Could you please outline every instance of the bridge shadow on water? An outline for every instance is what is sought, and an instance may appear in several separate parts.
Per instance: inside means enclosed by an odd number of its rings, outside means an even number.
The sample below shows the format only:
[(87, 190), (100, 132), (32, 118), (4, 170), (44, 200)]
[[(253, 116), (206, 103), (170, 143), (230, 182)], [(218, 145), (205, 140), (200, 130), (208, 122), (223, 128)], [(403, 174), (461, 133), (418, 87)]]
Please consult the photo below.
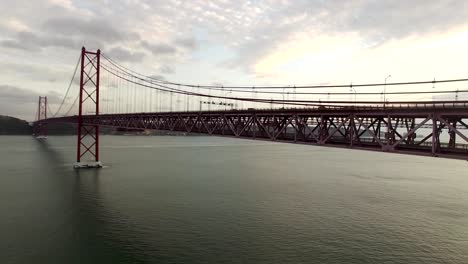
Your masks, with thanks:
[[(41, 166), (40, 170), (46, 172), (48, 184), (47, 188), (56, 192), (48, 193), (58, 206), (57, 210), (53, 210), (50, 216), (51, 221), (45, 224), (51, 232), (42, 238), (40, 243), (44, 246), (37, 248), (30, 256), (32, 261), (40, 260), (45, 263), (150, 263), (150, 257), (146, 252), (154, 251), (138, 232), (132, 232), (129, 226), (129, 220), (120, 213), (117, 207), (112, 208), (111, 201), (107, 201), (102, 189), (101, 177), (111, 176), (110, 170), (106, 174), (104, 169), (84, 169), (76, 170), (70, 165), (64, 165), (64, 155), (55, 149), (49, 142), (42, 140), (36, 140), (40, 152)], [(40, 205), (46, 207), (51, 205)]]

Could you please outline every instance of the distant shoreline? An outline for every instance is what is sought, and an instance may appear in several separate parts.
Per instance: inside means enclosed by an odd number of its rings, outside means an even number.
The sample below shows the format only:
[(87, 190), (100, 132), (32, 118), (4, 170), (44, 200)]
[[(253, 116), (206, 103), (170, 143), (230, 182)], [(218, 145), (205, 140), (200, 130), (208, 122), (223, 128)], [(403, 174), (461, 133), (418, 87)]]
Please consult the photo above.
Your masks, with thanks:
[(31, 135), (32, 133), (32, 128), (27, 121), (16, 118), (15, 117), (0, 115), (0, 135)]
[[(198, 135), (185, 132), (173, 131), (154, 130), (134, 129), (130, 129), (106, 127), (102, 127), (100, 130), (100, 135), (117, 135), (140, 136), (196, 136)], [(32, 135), (33, 132), (30, 123), (24, 120), (9, 116), (0, 115), (0, 135)], [(51, 124), (48, 124), (47, 130), (48, 135), (60, 136), (75, 135), (77, 134), (77, 128), (75, 124), (62, 124), (55, 123)]]

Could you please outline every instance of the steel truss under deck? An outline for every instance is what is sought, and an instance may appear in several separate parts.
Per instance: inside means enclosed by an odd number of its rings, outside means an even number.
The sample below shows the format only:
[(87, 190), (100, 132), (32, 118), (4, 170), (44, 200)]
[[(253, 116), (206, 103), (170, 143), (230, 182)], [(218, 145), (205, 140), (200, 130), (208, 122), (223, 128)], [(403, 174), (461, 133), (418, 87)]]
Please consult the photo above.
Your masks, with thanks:
[[(306, 109), (240, 110), (193, 112), (145, 113), (88, 115), (82, 115), (83, 124), (91, 126), (107, 126), (120, 128), (179, 131), (190, 133), (198, 133), (285, 142), (381, 151), (462, 159), (468, 159), (468, 120), (468, 108), (464, 105), (448, 105), (387, 107), (343, 107), (329, 108), (323, 107)], [(75, 116), (50, 119), (47, 122), (58, 122), (77, 123), (79, 119)]]

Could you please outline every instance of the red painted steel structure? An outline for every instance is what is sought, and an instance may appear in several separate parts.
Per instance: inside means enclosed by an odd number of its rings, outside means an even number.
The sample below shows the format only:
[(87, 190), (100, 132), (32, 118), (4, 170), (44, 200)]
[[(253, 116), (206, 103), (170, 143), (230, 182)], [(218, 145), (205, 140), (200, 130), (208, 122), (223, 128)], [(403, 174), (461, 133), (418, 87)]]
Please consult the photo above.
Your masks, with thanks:
[(95, 162), (99, 162), (99, 124), (89, 124), (83, 121), (84, 117), (83, 112), (86, 105), (88, 109), (94, 110), (94, 116), (99, 117), (99, 96), (100, 74), (100, 50), (93, 52), (87, 51), (84, 46), (81, 53), (81, 57), (79, 103), (79, 110), (77, 118), (78, 129), (77, 144), (77, 163), (81, 162), (83, 157), (88, 153)]
[[(384, 107), (361, 107), (351, 106), (263, 110), (257, 109), (217, 111), (115, 114), (74, 116), (49, 119), (50, 122), (80, 123), (90, 126), (106, 126), (124, 128), (179, 131), (183, 132), (277, 141), (359, 149), (442, 157), (460, 159), (468, 159), (468, 121), (468, 101), (449, 102), (429, 104), (393, 105), (389, 103)], [(441, 140), (442, 135), (448, 138), (447, 143)], [(456, 143), (460, 138), (465, 143)]]
[[(290, 109), (259, 109), (212, 111), (152, 113), (109, 114), (99, 114), (100, 61), (101, 51), (89, 52), (83, 46), (81, 56), (79, 102), (79, 115), (47, 119), (47, 97), (39, 97), (38, 122), (34, 123), (35, 132), (45, 128), (47, 123), (76, 123), (78, 128), (77, 147), (77, 167), (100, 167), (99, 156), (99, 126), (106, 126), (129, 129), (165, 130), (266, 140), (327, 146), (444, 157), (460, 159), (468, 159), (468, 101), (399, 102), (398, 103), (386, 102), (382, 105), (367, 106), (345, 105), (312, 106), (308, 108)], [(80, 163), (86, 154), (93, 159), (94, 164)], [(92, 112), (92, 114), (84, 114), (85, 109)], [(457, 142), (460, 138), (464, 143)]]
[(46, 97), (39, 96), (38, 103), (37, 117), (38, 125), (34, 126), (34, 131), (33, 129), (34, 136), (38, 137), (39, 138), (43, 138), (47, 137), (47, 111), (48, 107), (47, 102), (47, 97), (45, 96)]

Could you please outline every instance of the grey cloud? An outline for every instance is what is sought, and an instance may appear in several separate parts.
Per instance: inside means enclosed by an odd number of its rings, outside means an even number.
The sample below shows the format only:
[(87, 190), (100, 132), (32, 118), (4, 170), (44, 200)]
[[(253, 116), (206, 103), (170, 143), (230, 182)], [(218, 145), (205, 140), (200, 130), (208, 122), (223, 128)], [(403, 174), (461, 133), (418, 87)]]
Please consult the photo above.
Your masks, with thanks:
[[(182, 38), (176, 38), (166, 43), (151, 43), (145, 40), (140, 41), (140, 46), (149, 51), (155, 56), (162, 57), (167, 59), (171, 59), (173, 61), (182, 56), (191, 52), (197, 48), (198, 46), (196, 39), (192, 37), (184, 37)], [(173, 73), (174, 71), (170, 69), (166, 69), (162, 68), (162, 73)]]
[(145, 54), (142, 52), (134, 52), (124, 48), (120, 47), (116, 47), (111, 49), (107, 52), (110, 56), (111, 57), (119, 61), (134, 62), (141, 62), (143, 59)]
[(53, 104), (59, 102), (63, 99), (60, 94), (54, 91), (50, 91), (43, 93), (39, 93), (35, 91), (28, 89), (21, 88), (16, 86), (6, 85), (0, 85), (0, 98), (3, 100), (12, 102), (17, 103), (26, 102), (24, 103), (32, 102), (36, 103), (39, 96), (48, 96), (48, 102)]
[(32, 51), (35, 50), (39, 50), (42, 48), (41, 43), (42, 42), (34, 33), (30, 32), (18, 32), (15, 39), (11, 39), (3, 40), (0, 44), (4, 47), (17, 49), (28, 50)]
[(14, 63), (6, 61), (2, 61), (0, 64), (0, 68), (2, 68), (2, 74), (12, 75), (17, 78), (21, 78), (26, 79), (32, 81), (52, 81), (50, 80), (58, 81), (56, 80), (64, 81), (69, 80), (71, 73), (62, 69), (49, 68), (48, 65), (33, 64), (23, 63)]
[(347, 15), (341, 28), (349, 31), (356, 30), (366, 37), (371, 39), (384, 40), (394, 38), (403, 38), (412, 35), (417, 35), (435, 31), (443, 31), (451, 28), (455, 26), (462, 25), (467, 23), (466, 17), (468, 16), (468, 1), (436, 1), (414, 0), (412, 1), (365, 1), (360, 5), (353, 6)]
[(59, 102), (61, 99), (57, 93), (53, 92), (49, 92), (45, 94), (40, 94), (32, 90), (21, 88), (15, 86), (5, 85), (0, 85), (0, 114), (10, 115), (18, 117), (25, 119), (32, 120), (37, 104), (38, 97), (46, 95), (48, 97), (48, 101), (52, 103), (55, 102)]
[(39, 51), (47, 47), (59, 47), (78, 50), (81, 46), (85, 45), (89, 48), (95, 49), (99, 48), (104, 49), (106, 44), (113, 43), (111, 44), (121, 43), (129, 41), (137, 41), (140, 39), (139, 34), (124, 28), (118, 28), (103, 19), (84, 19), (73, 17), (53, 17), (46, 20), (42, 25), (41, 30), (27, 31), (17, 32), (11, 37), (0, 41), (0, 46), (5, 48), (32, 51)]
[(3, 48), (16, 49), (30, 51), (36, 51), (41, 49), (40, 47), (26, 43), (21, 42), (17, 40), (9, 39), (5, 40), (0, 41), (0, 46), (5, 47)]
[(175, 55), (177, 51), (176, 48), (168, 44), (160, 43), (156, 44), (152, 44), (144, 40), (140, 42), (141, 46), (145, 48), (150, 51), (153, 55), (162, 56)]
[(191, 37), (186, 37), (182, 38), (176, 38), (174, 41), (175, 45), (180, 46), (187, 49), (192, 50), (196, 49), (197, 47), (197, 42), (195, 38)]
[(171, 67), (167, 65), (163, 65), (165, 66), (161, 66), (159, 69), (160, 72), (164, 74), (171, 74), (175, 73), (175, 70)]
[(32, 32), (18, 32), (14, 39), (9, 39), (1, 41), (0, 44), (3, 47), (23, 50), (34, 51), (38, 51), (44, 49), (42, 48), (51, 47), (77, 48), (81, 45), (74, 39), (68, 37), (46, 36), (39, 36)]
[(59, 18), (53, 18), (49, 19), (44, 23), (43, 28), (50, 33), (64, 36), (68, 36), (74, 34), (90, 38), (100, 39), (101, 41), (110, 42), (139, 39), (139, 34), (129, 31), (119, 30), (107, 21), (102, 19), (92, 19), (88, 20), (68, 17), (63, 17)]
[(369, 47), (380, 45), (391, 39), (405, 38), (409, 36), (444, 31), (467, 23), (468, 11), (468, 1), (426, 1), (422, 0), (408, 1), (375, 1), (371, 0), (353, 1), (340, 1), (297, 0), (280, 2), (270, 1), (261, 1), (248, 5), (239, 4), (238, 8), (239, 12), (216, 13), (227, 17), (223, 20), (217, 20), (205, 15), (211, 24), (214, 35), (231, 44), (230, 48), (236, 52), (236, 56), (220, 64), (225, 67), (232, 68), (240, 68), (249, 71), (251, 66), (262, 57), (269, 53), (295, 33), (302, 32), (313, 32), (331, 35), (339, 33), (357, 32), (363, 40), (364, 44)]
[[(128, 48), (137, 46), (151, 53), (165, 64), (171, 65), (184, 55), (189, 54), (205, 43), (220, 46), (233, 53), (233, 58), (220, 64), (228, 68), (239, 68), (250, 71), (252, 65), (286, 41), (293, 35), (300, 32), (312, 32), (331, 35), (339, 33), (355, 32), (359, 34), (367, 46), (379, 45), (391, 39), (404, 38), (413, 35), (444, 31), (468, 23), (468, 1), (430, 1), (424, 0), (402, 1), (386, 1), (364, 0), (349, 1), (335, 0), (284, 0), (234, 1), (216, 0), (166, 1), (83, 1), (73, 0), (74, 6), (87, 12), (83, 13), (56, 7), (51, 9), (45, 0), (30, 1), (18, 0), (0, 2), (0, 9), (7, 10), (9, 15), (18, 19), (31, 28), (31, 32), (15, 32), (0, 30), (0, 46), (4, 49), (17, 49), (21, 51), (36, 51), (41, 47), (61, 47), (75, 50), (83, 45), (95, 48), (127, 47), (120, 50), (110, 50), (125, 60), (139, 62), (140, 51)], [(166, 43), (153, 43), (144, 39), (145, 34), (153, 34), (152, 39), (168, 40)], [(200, 58), (209, 60), (214, 58)], [(136, 59), (130, 55), (136, 55)]]

